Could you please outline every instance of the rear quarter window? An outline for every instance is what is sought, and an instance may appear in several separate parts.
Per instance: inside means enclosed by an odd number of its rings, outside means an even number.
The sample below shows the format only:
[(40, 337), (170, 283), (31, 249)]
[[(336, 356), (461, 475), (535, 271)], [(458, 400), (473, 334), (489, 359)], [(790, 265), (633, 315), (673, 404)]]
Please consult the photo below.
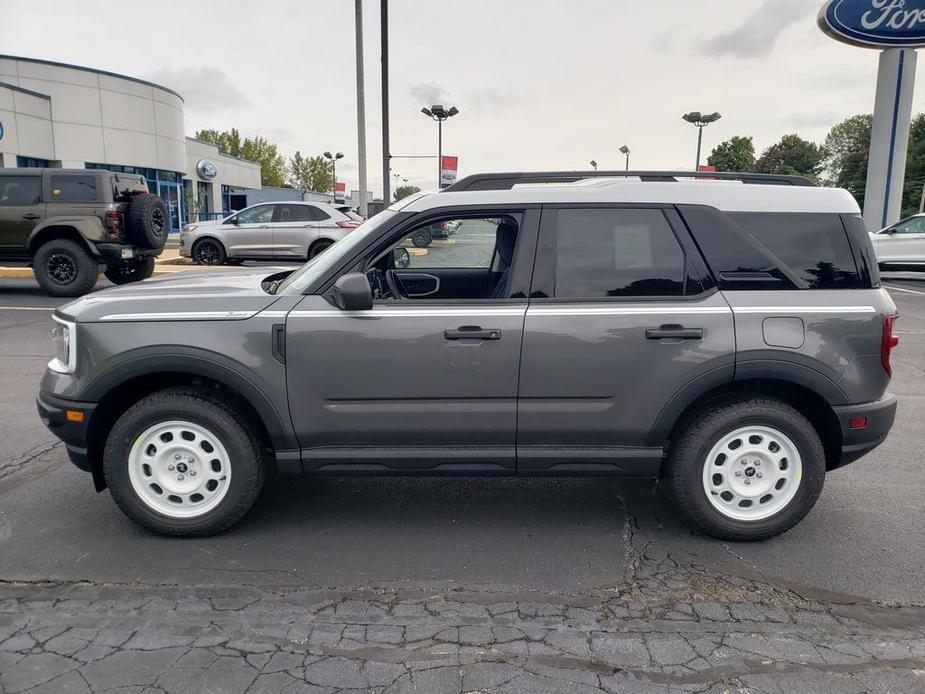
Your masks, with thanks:
[[(792, 273), (813, 289), (859, 288), (864, 286), (841, 216), (837, 214), (819, 213), (783, 213), (745, 212), (728, 214), (733, 220), (781, 259)], [(868, 277), (867, 286), (871, 283)]]

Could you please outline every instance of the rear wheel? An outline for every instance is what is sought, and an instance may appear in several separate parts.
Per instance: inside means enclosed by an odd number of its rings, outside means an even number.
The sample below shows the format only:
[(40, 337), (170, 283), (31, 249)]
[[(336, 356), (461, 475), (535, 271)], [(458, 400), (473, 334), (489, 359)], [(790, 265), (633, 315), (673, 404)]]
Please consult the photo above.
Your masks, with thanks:
[(121, 261), (117, 263), (108, 264), (105, 275), (108, 279), (115, 284), (120, 285), (143, 280), (152, 276), (155, 265), (155, 258), (152, 256), (146, 256), (138, 259)]
[(671, 447), (663, 480), (670, 495), (689, 519), (707, 533), (724, 540), (749, 541), (766, 539), (787, 531), (805, 517), (817, 501), (823, 487), (826, 467), (823, 447), (816, 429), (797, 410), (782, 402), (767, 398), (755, 397), (728, 401), (712, 406), (693, 418)]
[(192, 256), (195, 263), (203, 265), (220, 265), (224, 263), (226, 258), (226, 254), (224, 248), (219, 242), (212, 239), (202, 239), (195, 244), (192, 250)]
[(107, 439), (103, 462), (104, 475), (113, 497), (124, 513), (140, 524), (158, 533), (177, 536), (205, 536), (222, 532), (240, 519), (254, 503), (263, 485), (265, 470), (261, 443), (254, 428), (235, 404), (208, 391), (189, 388), (172, 388), (147, 396), (127, 410), (117, 421)]
[(333, 245), (333, 241), (327, 240), (319, 240), (312, 244), (309, 250), (308, 258), (311, 259), (319, 255)]
[(33, 268), (36, 279), (43, 289), (54, 296), (67, 297), (80, 296), (92, 290), (96, 283), (100, 269), (100, 264), (79, 242), (69, 239), (56, 239), (41, 245), (33, 257)]

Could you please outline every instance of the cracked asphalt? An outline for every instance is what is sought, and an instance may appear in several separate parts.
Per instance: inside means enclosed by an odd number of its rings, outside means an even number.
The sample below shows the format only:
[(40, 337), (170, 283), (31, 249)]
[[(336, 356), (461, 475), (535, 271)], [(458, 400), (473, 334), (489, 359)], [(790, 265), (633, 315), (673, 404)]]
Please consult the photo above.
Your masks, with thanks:
[(73, 468), (34, 414), (34, 392), (49, 351), (50, 311), (7, 310), (54, 306), (27, 280), (0, 280), (0, 638), (0, 694), (27, 692), (455, 692), (925, 692), (925, 511), (921, 461), (925, 380), (925, 280), (910, 274), (888, 281), (902, 315), (893, 389), (901, 397), (897, 424), (888, 442), (864, 460), (831, 475), (816, 510), (798, 527), (781, 538), (758, 544), (722, 544), (691, 531), (648, 483), (592, 479), (282, 479), (271, 482), (253, 511), (228, 534), (205, 540), (171, 540), (144, 533), (119, 513), (107, 494), (94, 494), (89, 478)]

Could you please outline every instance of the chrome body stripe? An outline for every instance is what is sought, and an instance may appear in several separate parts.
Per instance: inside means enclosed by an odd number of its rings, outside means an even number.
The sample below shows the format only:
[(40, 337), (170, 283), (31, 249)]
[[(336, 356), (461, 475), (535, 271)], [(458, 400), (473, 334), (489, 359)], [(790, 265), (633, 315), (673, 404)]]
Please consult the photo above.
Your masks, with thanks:
[(827, 307), (813, 306), (755, 306), (753, 307), (734, 307), (733, 309), (736, 314), (770, 314), (768, 313), (793, 315), (802, 314), (871, 314), (876, 313), (876, 308), (872, 306), (831, 306)]
[(305, 311), (293, 310), (288, 314), (290, 318), (329, 318), (346, 317), (369, 318), (416, 317), (443, 317), (466, 316), (521, 316), (526, 312), (527, 306), (512, 308), (497, 308), (487, 307), (483, 309), (476, 308), (462, 309), (404, 309), (357, 311), (345, 311), (335, 310)]
[(256, 315), (257, 311), (201, 311), (199, 312), (177, 312), (109, 314), (101, 317), (99, 321), (134, 321), (155, 320), (172, 321), (195, 320), (238, 320), (250, 318)]

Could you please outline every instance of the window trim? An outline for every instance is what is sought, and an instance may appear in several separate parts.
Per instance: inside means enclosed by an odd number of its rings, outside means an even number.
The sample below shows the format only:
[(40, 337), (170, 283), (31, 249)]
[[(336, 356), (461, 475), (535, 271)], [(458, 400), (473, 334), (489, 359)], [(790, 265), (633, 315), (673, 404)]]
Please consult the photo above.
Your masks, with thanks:
[[(535, 258), (533, 277), (529, 295), (531, 303), (546, 305), (553, 304), (667, 303), (701, 301), (717, 291), (714, 283), (711, 287), (704, 286), (702, 279), (692, 274), (692, 265), (699, 270), (701, 275), (708, 274), (695, 259), (699, 259), (699, 252), (672, 221), (672, 212), (681, 221), (673, 205), (657, 203), (557, 203), (544, 205)], [(648, 295), (576, 298), (576, 297), (555, 297), (555, 276), (557, 253), (558, 211), (563, 209), (660, 210), (667, 226), (676, 240), (683, 255), (684, 295)], [(686, 289), (692, 281), (700, 285), (701, 292), (688, 294)]]

